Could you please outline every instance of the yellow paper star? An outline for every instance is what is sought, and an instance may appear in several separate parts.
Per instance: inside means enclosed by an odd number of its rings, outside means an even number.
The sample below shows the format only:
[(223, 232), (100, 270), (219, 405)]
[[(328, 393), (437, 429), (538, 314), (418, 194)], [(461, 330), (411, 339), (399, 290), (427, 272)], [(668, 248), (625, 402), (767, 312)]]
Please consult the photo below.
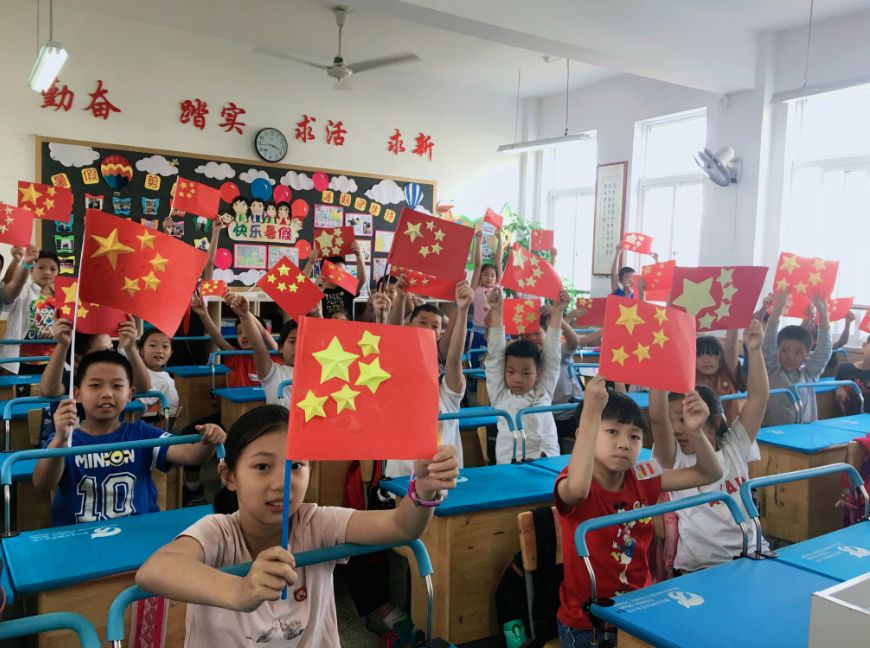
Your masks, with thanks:
[(133, 248), (123, 244), (119, 241), (117, 228), (114, 228), (107, 238), (91, 234), (91, 238), (95, 240), (100, 246), (98, 250), (92, 255), (95, 258), (105, 256), (107, 257), (113, 270), (116, 269), (117, 258), (119, 255), (133, 252)]
[(799, 268), (800, 266), (795, 255), (784, 255), (783, 258), (782, 263), (779, 267), (779, 269), (785, 272), (790, 273)]
[(358, 342), (358, 344), (364, 356), (376, 353), (379, 353), (379, 342), (382, 337), (372, 334), (370, 331), (366, 330)]
[(356, 354), (345, 351), (337, 337), (333, 337), (328, 346), (324, 349), (312, 354), (321, 367), (321, 383), (325, 382), (333, 378), (338, 378), (345, 381), (349, 380), (348, 370), (353, 361), (360, 357)]
[(423, 236), (420, 231), (421, 223), (407, 223), (407, 230), (403, 233), (410, 237), (412, 243), (418, 238)]
[(525, 268), (525, 263), (529, 260), (528, 257), (522, 248), (516, 248), (513, 253), (513, 265), (520, 268)]
[(436, 241), (440, 242), (444, 238), (445, 234), (443, 230), (439, 229), (435, 231), (433, 235)]
[[(288, 290), (292, 293), (296, 293), (298, 290), (298, 286), (296, 283), (292, 283), (288, 285)], [(283, 281), (281, 285), (285, 285), (283, 283)]]
[(60, 312), (65, 316), (69, 316), (72, 310), (70, 306), (66, 305), (63, 306), (59, 308)]
[(41, 195), (36, 189), (35, 185), (32, 183), (27, 187), (23, 188), (19, 188), (19, 192), (21, 193), (21, 197), (19, 203), (25, 202), (29, 202), (35, 204), (41, 196)]
[(704, 309), (716, 305), (716, 301), (710, 295), (713, 278), (709, 277), (700, 282), (694, 282), (684, 277), (682, 293), (677, 298), (673, 300), (673, 304), (679, 306), (692, 316), (697, 317), (698, 313)]
[(54, 196), (56, 192), (55, 188), (53, 187), (49, 187), (46, 192), (48, 196)]
[(809, 274), (808, 280), (811, 285), (815, 286), (821, 283), (822, 279), (820, 273), (815, 272)]
[(277, 273), (281, 276), (288, 276), (290, 270), (289, 266), (282, 264), (277, 267)]
[(43, 217), (45, 213), (43, 207), (37, 207), (34, 212), (37, 217)]
[(321, 250), (327, 251), (331, 251), (333, 243), (333, 235), (326, 230), (324, 230), (316, 239), (318, 246)]
[(84, 305), (80, 305), (77, 311), (77, 314), (79, 318), (86, 318), (89, 313), (89, 311)]
[(270, 283), (274, 284), (276, 280), (276, 276), (274, 274), (270, 274), (267, 278), (267, 282)]
[(392, 376), (381, 368), (379, 358), (375, 358), (370, 364), (359, 363), (360, 374), (355, 384), (358, 386), (368, 387), (373, 395), (381, 384)]
[(615, 324), (625, 326), (628, 330), (629, 334), (633, 334), (634, 327), (645, 322), (638, 314), (637, 312), (638, 304), (628, 307), (619, 304), (620, 314)]
[(347, 384), (344, 384), (341, 389), (331, 394), (331, 397), (335, 400), (338, 414), (346, 409), (356, 411), (355, 402), (355, 398), (361, 393), (354, 390)]
[(650, 358), (650, 352), (649, 354), (650, 345), (643, 345), (638, 343), (636, 349), (632, 352), (636, 357), (639, 363)]
[(139, 282), (139, 278), (134, 278), (124, 277), (124, 286), (120, 289), (127, 292), (131, 296), (129, 297), (134, 297), (136, 292), (140, 291)]
[(722, 287), (722, 296), (724, 301), (731, 301), (734, 295), (737, 291), (733, 284), (729, 284)]
[(518, 329), (522, 328), (523, 317), (520, 309), (516, 310), (512, 321), (517, 325)]
[(653, 332), (653, 344), (658, 344), (662, 349), (664, 346), (666, 341), (670, 340), (664, 333), (663, 329), (660, 330)]
[(427, 220), (426, 226), (429, 231), (431, 231), (434, 229), (435, 225), (434, 221), (430, 221), (432, 220), (428, 221)]
[(798, 282), (794, 287), (795, 292), (801, 294), (805, 293), (808, 285), (802, 282)]
[(623, 346), (618, 348), (612, 349), (612, 356), (611, 361), (618, 363), (622, 366), (624, 366), (624, 362), (629, 356), (625, 352)]
[(821, 271), (825, 269), (827, 263), (824, 259), (818, 258), (813, 259), (813, 266), (816, 271)]
[(279, 292), (285, 292), (287, 288), (287, 284), (284, 282), (279, 282), (276, 287)]
[(781, 279), (776, 282), (776, 290), (779, 291), (786, 291), (789, 287), (790, 286), (789, 282), (785, 279)]
[(665, 308), (656, 308), (656, 312), (654, 316), (653, 316), (659, 323), (661, 325), (668, 320), (667, 314)]
[(431, 249), (432, 253), (437, 254), (441, 252), (443, 248), (439, 243), (434, 243), (436, 244), (431, 245)]
[(307, 278), (304, 274), (300, 273), (296, 278), (296, 283), (301, 284), (305, 282)]
[(698, 325), (700, 329), (709, 329), (712, 327), (715, 317), (711, 313), (707, 313), (707, 314), (699, 318), (698, 319)]
[(302, 400), (296, 403), (296, 406), (303, 410), (305, 414), (305, 422), (308, 422), (316, 416), (325, 417), (324, 404), (328, 398), (327, 396), (320, 397), (316, 396), (312, 390), (308, 390), (306, 397)]
[(421, 246), (419, 253), (424, 258), (428, 256), (430, 252), (428, 246)]
[(148, 275), (144, 275), (142, 278), (143, 283), (145, 288), (157, 291), (157, 287), (162, 281), (158, 278), (157, 278), (152, 270)]
[(52, 209), (54, 206), (54, 200), (52, 199), (45, 199), (43, 202), (44, 207), (48, 209)]
[(155, 271), (164, 271), (167, 264), (168, 260), (160, 255), (159, 252), (155, 252), (155, 256), (149, 261)]
[(75, 281), (69, 286), (61, 288), (64, 294), (64, 303), (70, 302), (74, 303), (76, 300), (77, 285), (77, 281)]
[(532, 272), (532, 276), (537, 280), (538, 279), (542, 276), (543, 272), (540, 268), (540, 267), (536, 266)]
[(154, 248), (153, 240), (157, 237), (154, 235), (149, 233), (147, 229), (141, 234), (136, 237), (140, 242), (140, 249), (144, 249), (147, 247)]
[(730, 311), (731, 305), (727, 303), (723, 302), (715, 311), (717, 318), (721, 320), (730, 315)]

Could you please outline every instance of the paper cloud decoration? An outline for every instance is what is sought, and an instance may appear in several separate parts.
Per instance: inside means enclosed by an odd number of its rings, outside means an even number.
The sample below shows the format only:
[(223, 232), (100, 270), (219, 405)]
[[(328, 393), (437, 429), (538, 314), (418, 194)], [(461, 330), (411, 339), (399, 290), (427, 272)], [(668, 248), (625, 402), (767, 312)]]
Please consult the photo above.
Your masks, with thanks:
[(275, 185), (275, 180), (271, 179), (265, 171), (251, 168), (247, 171), (239, 175), (239, 179), (250, 184), (255, 180), (259, 178), (267, 180), (271, 185)]
[(228, 283), (235, 281), (240, 281), (246, 286), (254, 286), (265, 273), (263, 270), (247, 270), (241, 273), (236, 273), (230, 269), (220, 270), (222, 269), (214, 269), (213, 279), (218, 280), (222, 280)]
[(313, 189), (314, 185), (313, 179), (303, 173), (297, 173), (294, 171), (288, 171), (280, 180), (281, 184), (288, 186), (297, 191)]
[(66, 167), (74, 167), (79, 168), (89, 165), (99, 158), (100, 154), (95, 151), (91, 148), (77, 145), (50, 143), (49, 148), (51, 158)]
[(355, 193), (358, 188), (356, 182), (352, 179), (350, 179), (343, 175), (338, 176), (333, 176), (330, 181), (328, 188), (333, 191), (337, 191), (341, 193)]
[(235, 171), (228, 163), (219, 163), (212, 161), (210, 161), (203, 165), (200, 165), (195, 168), (195, 172), (203, 175), (209, 178), (219, 180), (225, 180), (235, 176)]
[(402, 189), (392, 180), (387, 179), (379, 182), (365, 193), (365, 196), (371, 200), (385, 205), (396, 204), (404, 201), (404, 194)]
[(173, 165), (162, 155), (152, 155), (152, 156), (144, 158), (136, 162), (135, 167), (138, 170), (150, 174), (165, 176), (177, 175), (178, 171), (177, 167)]

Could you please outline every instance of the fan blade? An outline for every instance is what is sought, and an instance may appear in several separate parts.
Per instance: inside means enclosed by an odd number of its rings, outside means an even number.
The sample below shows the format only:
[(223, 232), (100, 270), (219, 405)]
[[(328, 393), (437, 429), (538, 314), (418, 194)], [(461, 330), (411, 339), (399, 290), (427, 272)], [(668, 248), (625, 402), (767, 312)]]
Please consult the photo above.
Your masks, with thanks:
[(255, 53), (266, 55), (284, 59), (314, 67), (318, 69), (325, 70), (329, 68), (329, 65), (316, 63), (296, 54), (281, 51), (262, 46), (258, 46), (253, 49), (254, 54)]
[(412, 53), (405, 53), (376, 59), (372, 59), (347, 65), (356, 74), (369, 70), (399, 64), (419, 61), (420, 57)]

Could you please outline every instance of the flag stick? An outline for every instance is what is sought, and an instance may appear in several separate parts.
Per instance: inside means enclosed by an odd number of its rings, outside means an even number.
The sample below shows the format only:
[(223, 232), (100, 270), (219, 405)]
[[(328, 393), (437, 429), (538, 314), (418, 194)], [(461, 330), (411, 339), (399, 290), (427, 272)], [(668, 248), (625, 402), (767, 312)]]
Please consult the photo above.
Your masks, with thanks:
[[(292, 460), (286, 458), (285, 463), (284, 490), (283, 496), (282, 511), (283, 516), (282, 523), (282, 534), (281, 545), (287, 550), (289, 550), (289, 540), (291, 512), (290, 510), (291, 498), (292, 468)], [(281, 599), (286, 601), (287, 595), (287, 586), (282, 591)]]
[(83, 264), (85, 256), (85, 242), (83, 241), (79, 260), (78, 275), (76, 283), (75, 301), (73, 308), (73, 318), (70, 343), (71, 355), (69, 386), (69, 399), (73, 398), (74, 375), (76, 370), (75, 363), (75, 344), (79, 305), (81, 280), (83, 275)]

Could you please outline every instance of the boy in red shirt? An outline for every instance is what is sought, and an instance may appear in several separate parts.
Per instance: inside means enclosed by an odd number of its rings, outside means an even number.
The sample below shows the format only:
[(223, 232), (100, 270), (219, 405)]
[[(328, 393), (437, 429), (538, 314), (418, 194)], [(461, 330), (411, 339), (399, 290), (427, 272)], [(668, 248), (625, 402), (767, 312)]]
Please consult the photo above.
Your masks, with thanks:
[[(563, 648), (584, 648), (592, 645), (592, 623), (585, 607), (591, 596), (588, 572), (574, 549), (574, 534), (578, 525), (588, 519), (656, 504), (661, 491), (679, 490), (708, 484), (721, 478), (721, 466), (702, 429), (709, 412), (702, 399), (687, 397), (684, 401), (683, 418), (686, 427), (691, 430), (691, 440), (697, 459), (696, 465), (687, 469), (658, 471), (650, 478), (638, 479), (633, 469), (642, 446), (645, 422), (639, 406), (625, 395), (606, 391), (604, 377), (598, 375), (588, 385), (578, 409), (579, 422), (574, 448), (568, 465), (558, 477), (554, 489), (556, 506), (560, 516), (564, 561), (564, 579), (560, 589), (560, 605), (558, 613), (559, 636)], [(601, 599), (649, 585), (651, 577), (647, 554), (653, 535), (652, 519), (648, 518), (590, 532), (587, 536), (590, 558), (597, 579), (597, 597)]]

